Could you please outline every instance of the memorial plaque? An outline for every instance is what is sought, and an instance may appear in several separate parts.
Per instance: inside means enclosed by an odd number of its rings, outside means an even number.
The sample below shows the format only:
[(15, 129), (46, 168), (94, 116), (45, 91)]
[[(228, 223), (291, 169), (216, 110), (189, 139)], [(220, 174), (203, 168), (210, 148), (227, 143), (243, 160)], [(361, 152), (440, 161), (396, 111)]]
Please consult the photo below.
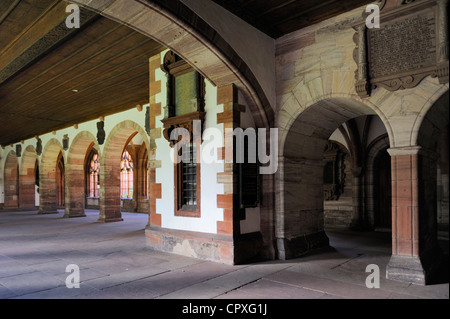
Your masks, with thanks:
[(369, 97), (374, 87), (380, 86), (390, 91), (412, 88), (416, 86), (427, 76), (437, 77), (440, 83), (448, 83), (448, 40), (446, 4), (447, 0), (425, 0), (414, 2), (401, 2), (380, 13), (381, 24), (379, 28), (373, 27), (367, 28), (365, 21), (354, 25), (356, 32), (354, 39), (356, 46), (354, 54), (354, 58), (358, 68), (355, 73), (356, 77), (355, 88), (361, 98)]
[(198, 84), (196, 71), (191, 71), (191, 72), (175, 77), (175, 115), (178, 116), (188, 114), (197, 111), (197, 94), (198, 90), (197, 86)]
[(400, 75), (404, 73), (413, 72), (419, 69), (435, 68), (436, 62), (436, 45), (435, 18), (433, 12), (429, 12), (414, 16), (410, 16), (406, 18), (384, 24), (381, 29), (368, 29), (369, 74), (370, 78), (374, 79)]

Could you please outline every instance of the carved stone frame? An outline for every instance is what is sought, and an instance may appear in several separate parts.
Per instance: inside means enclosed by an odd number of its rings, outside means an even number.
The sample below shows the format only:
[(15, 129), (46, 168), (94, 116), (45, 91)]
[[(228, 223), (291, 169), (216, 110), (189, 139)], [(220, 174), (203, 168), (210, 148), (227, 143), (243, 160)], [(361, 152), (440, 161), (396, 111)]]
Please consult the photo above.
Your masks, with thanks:
[(194, 121), (201, 121), (201, 128), (200, 135), (203, 130), (203, 125), (205, 117), (204, 106), (205, 85), (203, 76), (198, 72), (196, 72), (197, 89), (196, 96), (196, 101), (197, 111), (187, 114), (176, 116), (175, 93), (175, 78), (196, 70), (172, 51), (169, 51), (165, 54), (161, 68), (167, 74), (167, 106), (164, 111), (165, 115), (162, 121), (164, 127), (163, 136), (169, 142), (171, 147), (178, 142), (170, 140), (170, 134), (174, 128), (184, 128), (188, 130), (192, 139), (194, 128)]
[(449, 68), (448, 47), (448, 25), (447, 6), (448, 0), (424, 0), (426, 1), (409, 2), (404, 2), (396, 8), (387, 8), (380, 14), (381, 28), (383, 27), (383, 22), (387, 23), (402, 19), (407, 15), (417, 15), (425, 13), (433, 13), (436, 26), (436, 58), (435, 62), (432, 66), (424, 67), (419, 66), (411, 71), (395, 73), (385, 76), (377, 78), (370, 78), (370, 44), (368, 40), (368, 30), (365, 23), (365, 13), (363, 16), (364, 20), (352, 26), (356, 32), (353, 39), (356, 45), (354, 52), (354, 59), (357, 65), (357, 69), (355, 72), (355, 88), (357, 93), (362, 99), (370, 96), (373, 89), (380, 86), (390, 91), (412, 88), (418, 85), (426, 76), (438, 77), (440, 83), (443, 84), (449, 82), (448, 72)]

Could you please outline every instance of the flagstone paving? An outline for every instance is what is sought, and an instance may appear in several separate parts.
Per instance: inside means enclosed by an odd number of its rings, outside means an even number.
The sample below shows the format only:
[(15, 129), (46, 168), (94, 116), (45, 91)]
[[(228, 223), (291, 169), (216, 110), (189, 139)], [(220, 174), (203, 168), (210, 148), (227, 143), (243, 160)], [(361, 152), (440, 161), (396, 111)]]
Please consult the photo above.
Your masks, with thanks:
[[(149, 218), (144, 214), (123, 213), (124, 222), (107, 224), (97, 223), (98, 211), (88, 210), (85, 218), (65, 219), (63, 213), (51, 215), (38, 215), (36, 211), (0, 211), (0, 299), (7, 299), (449, 299), (448, 274), (439, 283), (427, 286), (419, 286), (385, 279), (385, 269), (390, 257), (390, 233), (327, 231), (331, 246), (304, 257), (286, 261), (274, 260), (235, 266), (221, 264), (150, 250), (145, 245), (144, 229)], [(367, 288), (365, 283), (368, 275), (365, 270), (370, 263), (380, 266), (380, 288)], [(67, 288), (66, 281), (71, 274), (65, 268), (73, 263), (80, 268), (80, 288)], [(448, 241), (446, 251), (448, 262)]]

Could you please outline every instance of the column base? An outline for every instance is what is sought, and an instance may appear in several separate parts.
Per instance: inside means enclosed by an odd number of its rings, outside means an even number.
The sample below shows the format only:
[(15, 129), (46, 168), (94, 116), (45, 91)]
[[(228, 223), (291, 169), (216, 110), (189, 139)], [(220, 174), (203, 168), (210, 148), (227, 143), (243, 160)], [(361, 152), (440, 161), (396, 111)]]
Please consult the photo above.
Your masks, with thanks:
[(397, 256), (393, 255), (390, 260), (386, 268), (386, 278), (390, 280), (413, 283), (420, 285), (426, 285), (426, 280), (425, 271), (423, 267), (419, 257), (401, 256)]
[(321, 232), (316, 233), (290, 239), (282, 238), (277, 238), (278, 258), (284, 260), (300, 257), (307, 254), (312, 251), (320, 248), (329, 246), (329, 239), (325, 232), (321, 230)]
[[(403, 256), (393, 255), (390, 260), (386, 268), (386, 278), (390, 280), (405, 282), (421, 285), (435, 284), (442, 272), (443, 259), (443, 255), (438, 252), (432, 259), (407, 256)], [(449, 271), (446, 268), (444, 271)]]
[(65, 218), (73, 218), (86, 217), (86, 214), (82, 213), (83, 214), (69, 214), (71, 213), (67, 214), (67, 213), (62, 217)]
[(56, 210), (49, 210), (47, 211), (40, 211), (39, 210), (38, 215), (43, 215), (54, 214), (58, 214), (60, 213)]
[(97, 222), (102, 223), (106, 223), (119, 222), (123, 221), (123, 218), (119, 217), (115, 217), (117, 218), (99, 218)]

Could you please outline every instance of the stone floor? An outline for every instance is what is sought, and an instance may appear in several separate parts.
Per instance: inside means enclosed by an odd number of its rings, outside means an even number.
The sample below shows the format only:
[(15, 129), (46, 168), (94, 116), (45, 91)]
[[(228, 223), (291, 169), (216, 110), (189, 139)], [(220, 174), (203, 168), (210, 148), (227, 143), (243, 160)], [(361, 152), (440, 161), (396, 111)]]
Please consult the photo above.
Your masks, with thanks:
[[(390, 257), (390, 233), (365, 233), (334, 231), (327, 232), (332, 246), (305, 257), (287, 261), (271, 261), (235, 266), (214, 263), (150, 250), (145, 247), (144, 232), (148, 216), (140, 214), (123, 213), (124, 222), (105, 224), (97, 223), (98, 211), (87, 211), (86, 218), (64, 219), (62, 213), (53, 215), (37, 215), (37, 211), (0, 211), (0, 299), (7, 299), (216, 299), (420, 299), (449, 299), (448, 275), (444, 277), (441, 283), (427, 286), (419, 286), (385, 279), (385, 269)], [(380, 288), (368, 289), (365, 284), (368, 275), (365, 271), (368, 264), (378, 264), (381, 273)], [(65, 282), (70, 273), (65, 270), (70, 263), (80, 267), (80, 288), (67, 289)]]

